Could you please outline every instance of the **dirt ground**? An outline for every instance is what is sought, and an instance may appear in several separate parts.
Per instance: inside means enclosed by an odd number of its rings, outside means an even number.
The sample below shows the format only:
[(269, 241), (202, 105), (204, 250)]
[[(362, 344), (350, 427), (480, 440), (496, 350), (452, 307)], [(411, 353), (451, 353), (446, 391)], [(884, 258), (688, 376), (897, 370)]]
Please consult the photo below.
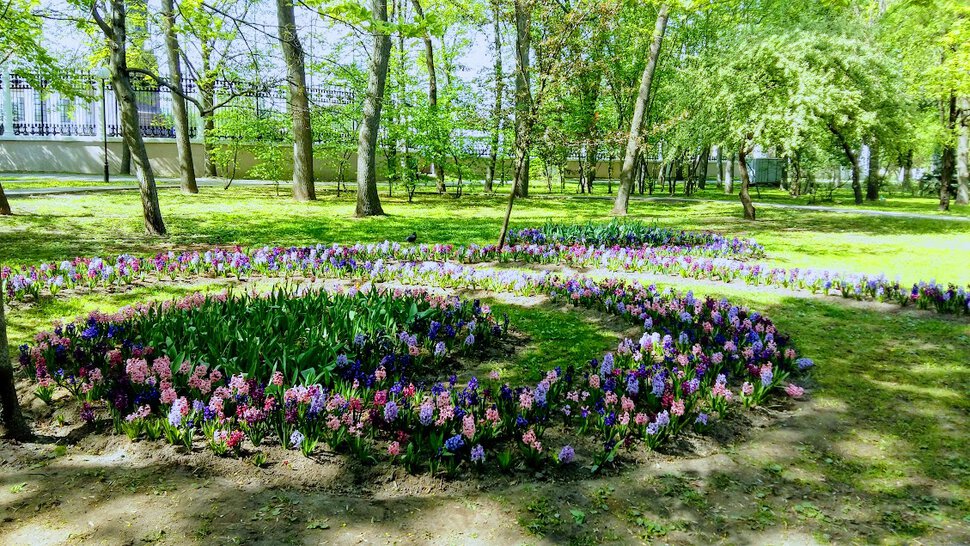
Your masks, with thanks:
[[(836, 409), (817, 407), (810, 401), (757, 410), (726, 424), (711, 437), (687, 437), (659, 453), (640, 453), (620, 461), (617, 467), (593, 479), (584, 468), (522, 471), (509, 475), (493, 470), (470, 472), (450, 480), (411, 475), (391, 465), (363, 466), (340, 455), (324, 453), (313, 459), (275, 447), (262, 448), (269, 458), (263, 469), (245, 461), (218, 457), (201, 447), (187, 453), (162, 442), (131, 442), (124, 436), (51, 423), (34, 444), (0, 444), (0, 507), (0, 542), (7, 544), (443, 544), (533, 544), (666, 543), (801, 544), (893, 541), (886, 529), (884, 512), (892, 503), (824, 482), (826, 478), (781, 465), (808, 450), (837, 459), (841, 447), (826, 440), (840, 426)], [(970, 542), (967, 528), (939, 529), (927, 543), (953, 544)], [(932, 484), (912, 484), (920, 499), (939, 495)], [(899, 498), (896, 508), (903, 517), (916, 508)]]

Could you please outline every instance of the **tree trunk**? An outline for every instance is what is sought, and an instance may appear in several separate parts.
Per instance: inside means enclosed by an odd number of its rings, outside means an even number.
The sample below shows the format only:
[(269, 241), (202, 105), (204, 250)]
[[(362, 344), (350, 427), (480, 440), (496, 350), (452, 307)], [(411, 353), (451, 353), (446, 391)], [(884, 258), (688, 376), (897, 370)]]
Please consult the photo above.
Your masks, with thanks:
[(215, 94), (214, 83), (211, 72), (211, 56), (212, 48), (204, 39), (201, 46), (202, 72), (202, 78), (196, 81), (203, 111), (199, 114), (203, 117), (202, 136), (204, 159), (204, 175), (208, 177), (217, 177), (217, 169), (213, 157), (213, 147), (210, 138), (214, 129), (214, 114), (211, 110), (214, 104)]
[(952, 138), (956, 126), (957, 116), (957, 106), (955, 93), (951, 91), (949, 97), (944, 107), (943, 116), (944, 125), (947, 138), (943, 147), (941, 161), (941, 180), (939, 210), (944, 211), (949, 210), (950, 194), (950, 188), (953, 182), (956, 158), (956, 148)]
[(594, 182), (596, 178), (596, 174), (598, 159), (598, 155), (596, 147), (591, 144), (587, 147), (586, 158), (586, 170), (584, 177), (588, 193), (592, 195)]
[[(357, 182), (358, 188), (357, 195), (356, 216), (360, 217), (384, 214), (378, 194), (376, 178), (376, 156), (378, 136), (391, 47), (391, 39), (385, 28), (373, 25), (373, 49), (369, 65), (369, 73), (367, 91), (363, 107), (363, 119), (359, 130), (358, 151)], [(386, 24), (388, 19), (387, 0), (372, 0), (372, 12), (377, 24)]]
[(14, 372), (10, 358), (6, 327), (4, 305), (4, 293), (0, 289), (0, 410), (2, 410), (2, 421), (6, 429), (6, 436), (18, 440), (25, 440), (30, 438), (32, 434), (23, 417), (16, 391)]
[(715, 147), (716, 153), (715, 160), (717, 167), (716, 179), (718, 190), (723, 188), (723, 156), (720, 145)]
[(904, 157), (902, 162), (903, 176), (902, 186), (904, 190), (912, 192), (913, 191), (912, 180), (913, 156), (913, 150), (908, 150)]
[(502, 58), (501, 19), (501, 10), (499, 0), (492, 0), (494, 42), (495, 58), (494, 62), (495, 96), (491, 124), (491, 141), (484, 190), (492, 193), (497, 161), (499, 154), (499, 143), (501, 128), (502, 103), (504, 88)]
[(852, 188), (856, 205), (861, 205), (863, 202), (863, 196), (860, 179), (861, 177), (858, 155), (839, 129), (831, 122), (828, 122), (828, 127), (840, 144), (846, 157), (850, 163), (852, 171)]
[(122, 151), (119, 169), (119, 174), (127, 175), (131, 175), (131, 150), (125, 137), (123, 128), (121, 128), (122, 146)]
[(0, 215), (12, 215), (12, 211), (2, 186), (2, 183), (0, 183)]
[(725, 162), (725, 167), (723, 175), (723, 189), (725, 194), (733, 194), (733, 182), (734, 160), (734, 154), (729, 154)]
[[(173, 109), (180, 174), (180, 186), (183, 193), (194, 194), (198, 193), (198, 189), (195, 175), (186, 102), (181, 93), (172, 92)], [(184, 91), (182, 84), (182, 75), (180, 57), (180, 50), (175, 29), (175, 19), (174, 0), (162, 0), (162, 23), (164, 30), (169, 69), (169, 76), (171, 83), (181, 91)]]
[(869, 201), (877, 201), (879, 197), (879, 192), (881, 183), (879, 153), (879, 140), (874, 138), (869, 145), (870, 154), (869, 161), (869, 166), (866, 185), (866, 195), (865, 199)]
[(111, 0), (111, 12), (110, 27), (105, 29), (109, 48), (109, 59), (112, 83), (120, 110), (123, 138), (131, 152), (131, 157), (139, 184), (146, 232), (151, 235), (164, 235), (166, 230), (161, 214), (154, 175), (139, 127), (139, 117), (134, 89), (129, 78), (126, 55), (126, 8), (124, 0)]
[[(957, 151), (957, 192), (955, 203), (959, 205), (967, 205), (970, 201), (970, 165), (967, 164), (970, 159), (970, 136), (970, 120), (965, 115), (964, 120), (959, 129), (959, 135)], [(970, 99), (965, 98), (962, 102), (962, 107), (965, 112), (970, 112)]]
[(702, 151), (697, 164), (695, 174), (697, 182), (697, 187), (702, 190), (706, 189), (707, 172), (710, 159), (710, 154), (711, 150), (710, 146), (706, 146)]
[[(423, 37), (423, 41), (425, 46), (426, 62), (426, 66), (429, 76), (429, 85), (428, 89), (429, 103), (429, 108), (436, 124), (437, 122), (437, 83), (434, 59), (434, 55), (433, 44), (430, 33), (426, 30)], [(435, 172), (437, 189), (440, 194), (446, 191), (445, 181), (444, 162), (435, 160), (432, 164), (432, 168)], [(425, 19), (424, 13), (419, 0), (410, 0), (418, 17), (423, 20)]]
[[(528, 197), (530, 156), (530, 134), (532, 127), (532, 98), (530, 86), (531, 13), (531, 7), (526, 0), (514, 0), (514, 6), (516, 29), (516, 52), (515, 137), (515, 151), (516, 163), (515, 167), (513, 193), (516, 197)], [(503, 229), (502, 240), (505, 234)]]
[(293, 198), (299, 201), (316, 200), (314, 183), (312, 146), (313, 142), (310, 120), (310, 110), (306, 86), (304, 53), (296, 28), (293, 0), (276, 0), (280, 42), (286, 64), (289, 95), (289, 108), (292, 119), (292, 129), (294, 142), (293, 155)]
[(661, 5), (658, 13), (647, 63), (643, 72), (636, 101), (623, 163), (620, 174), (619, 188), (612, 212), (615, 215), (627, 215), (630, 195), (632, 191), (634, 169), (637, 152), (640, 145), (641, 133), (650, 99), (651, 86), (667, 23), (669, 7), (666, 3)]
[(744, 211), (744, 218), (750, 220), (755, 220), (755, 210), (749, 192), (750, 180), (749, 173), (746, 161), (746, 157), (749, 151), (746, 147), (746, 143), (741, 145), (738, 156), (741, 180), (740, 198)]

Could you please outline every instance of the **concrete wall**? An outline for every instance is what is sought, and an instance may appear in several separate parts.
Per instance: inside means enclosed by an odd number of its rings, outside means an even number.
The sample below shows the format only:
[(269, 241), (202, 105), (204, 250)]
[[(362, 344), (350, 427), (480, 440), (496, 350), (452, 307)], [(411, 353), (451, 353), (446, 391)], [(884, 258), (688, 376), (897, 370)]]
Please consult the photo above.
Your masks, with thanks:
[[(99, 174), (103, 172), (103, 143), (97, 140), (63, 138), (59, 139), (31, 138), (20, 137), (16, 139), (0, 139), (0, 172), (56, 172), (86, 174)], [(177, 151), (174, 141), (167, 139), (146, 139), (146, 147), (157, 176), (178, 177)], [(315, 154), (314, 171), (318, 180), (337, 180), (341, 161), (334, 153), (318, 149)], [(462, 159), (462, 174), (465, 179), (484, 179), (488, 158), (473, 157)], [(222, 175), (231, 174), (236, 178), (247, 178), (256, 161), (244, 144), (239, 150), (234, 173), (218, 173)], [(597, 163), (597, 179), (604, 180), (608, 178), (619, 179), (622, 160), (602, 160)], [(108, 160), (111, 173), (118, 172), (121, 160), (122, 146), (120, 139), (113, 138), (108, 140)], [(356, 154), (351, 154), (345, 165), (344, 179), (348, 181), (355, 180), (357, 159)], [(201, 143), (193, 143), (193, 157), (197, 173), (201, 175), (203, 167), (203, 148)], [(571, 160), (566, 163), (566, 179), (578, 178), (579, 161)], [(378, 154), (378, 177), (383, 181), (386, 177), (386, 163), (383, 154)], [(708, 179), (717, 179), (717, 163), (712, 161), (708, 167)], [(506, 177), (510, 179), (514, 170), (511, 159), (505, 159)], [(450, 178), (457, 175), (453, 161), (444, 166)], [(655, 161), (648, 164), (650, 177), (655, 176), (658, 165)], [(280, 147), (286, 158), (291, 153), (288, 144)], [(292, 170), (284, 168), (283, 179), (289, 179)], [(739, 179), (738, 167), (735, 162), (735, 181)], [(558, 182), (558, 172), (553, 172), (554, 183)], [(537, 183), (544, 183), (543, 177), (537, 177)]]

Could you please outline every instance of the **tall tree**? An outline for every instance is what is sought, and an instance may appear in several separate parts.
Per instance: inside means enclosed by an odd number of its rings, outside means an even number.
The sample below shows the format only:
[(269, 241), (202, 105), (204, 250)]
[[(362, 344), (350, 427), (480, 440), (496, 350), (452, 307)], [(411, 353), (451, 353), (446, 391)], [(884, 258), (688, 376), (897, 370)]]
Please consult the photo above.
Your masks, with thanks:
[[(189, 123), (186, 102), (182, 93), (172, 92), (173, 115), (175, 124), (176, 140), (179, 161), (180, 185), (182, 192), (192, 194), (199, 193), (195, 174)], [(162, 0), (162, 24), (164, 31), (169, 70), (169, 78), (173, 86), (183, 91), (181, 60), (182, 52), (178, 41), (175, 20), (174, 0)]]
[[(427, 27), (427, 23), (423, 9), (419, 0), (411, 0), (418, 19), (425, 26), (422, 38), (425, 46), (425, 58), (429, 81), (428, 88), (429, 112), (431, 120), (437, 120), (438, 116), (438, 90), (434, 56), (434, 48), (430, 29)], [(446, 191), (445, 182), (445, 174), (443, 162), (439, 160), (432, 163), (432, 168), (436, 177), (436, 185), (439, 193), (443, 193)]]
[(388, 69), (391, 45), (391, 38), (389, 34), (387, 0), (371, 0), (372, 16), (370, 28), (373, 39), (373, 47), (369, 64), (367, 89), (364, 101), (363, 119), (360, 125), (358, 142), (357, 193), (356, 215), (360, 217), (384, 214), (378, 194), (376, 175), (377, 144)]
[(491, 0), (492, 9), (494, 42), (493, 41), (494, 57), (493, 73), (495, 94), (492, 113), (489, 155), (486, 171), (486, 176), (484, 189), (487, 193), (493, 191), (497, 160), (499, 155), (499, 148), (502, 125), (502, 106), (504, 90), (504, 81), (502, 57), (502, 34), (501, 30), (502, 12), (500, 0)]
[(612, 213), (616, 215), (625, 215), (628, 210), (629, 199), (633, 189), (634, 173), (638, 151), (641, 145), (641, 135), (647, 110), (650, 100), (650, 91), (668, 20), (669, 8), (668, 4), (664, 3), (659, 7), (648, 59), (642, 75), (633, 115), (628, 139), (620, 175), (619, 186)]
[(307, 90), (304, 51), (296, 29), (295, 12), (293, 0), (276, 0), (280, 44), (283, 51), (287, 71), (289, 106), (292, 122), (293, 144), (293, 198), (299, 201), (316, 200), (313, 166), (313, 139), (310, 118), (310, 108)]
[(518, 197), (528, 197), (529, 179), (531, 132), (533, 123), (533, 102), (530, 73), (530, 61), (532, 34), (532, 0), (514, 0), (514, 19), (516, 31), (515, 50), (516, 63), (515, 80), (515, 168), (513, 194)]
[(145, 230), (148, 234), (159, 236), (167, 233), (161, 213), (154, 174), (141, 132), (136, 95), (129, 74), (126, 52), (127, 37), (126, 6), (125, 0), (109, 0), (110, 12), (108, 22), (104, 19), (99, 1), (93, 0), (88, 7), (91, 16), (103, 34), (107, 44), (112, 85), (119, 105), (123, 137), (130, 149), (140, 190)]
[(891, 2), (886, 13), (887, 40), (903, 59), (904, 75), (914, 93), (921, 97), (925, 105), (936, 105), (938, 124), (934, 139), (941, 158), (941, 185), (939, 195), (939, 209), (948, 210), (951, 190), (955, 173), (959, 127), (967, 115), (958, 105), (959, 98), (970, 96), (970, 72), (966, 69), (970, 60), (970, 4), (963, 0), (924, 0), (924, 1)]

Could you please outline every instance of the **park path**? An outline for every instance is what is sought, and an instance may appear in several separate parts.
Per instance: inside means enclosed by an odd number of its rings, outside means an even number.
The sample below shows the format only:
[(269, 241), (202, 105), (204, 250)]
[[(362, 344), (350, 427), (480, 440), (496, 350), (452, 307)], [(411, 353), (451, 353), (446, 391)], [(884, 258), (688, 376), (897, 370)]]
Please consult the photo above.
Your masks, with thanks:
[[(70, 175), (72, 180), (91, 181), (91, 186), (72, 186), (5, 189), (6, 195), (27, 197), (40, 195), (138, 190), (137, 181), (133, 176), (121, 175), (113, 175), (111, 179), (128, 184), (104, 184), (100, 175)], [(817, 205), (808, 205), (762, 202), (754, 202), (759, 207), (832, 213), (851, 214), (912, 219), (970, 222), (970, 217), (947, 215), (926, 214), (905, 212)], [(690, 198), (659, 196), (655, 197), (641, 196), (631, 196), (631, 200), (650, 202), (706, 202), (723, 203), (727, 201), (719, 199)], [(16, 182), (17, 178), (55, 180), (63, 176), (55, 174), (25, 175), (18, 173), (0, 173), (0, 178)], [(614, 200), (614, 196), (536, 195), (540, 199), (571, 199)], [(226, 183), (225, 179), (213, 178), (197, 178), (197, 184), (201, 187), (223, 187)], [(270, 181), (246, 179), (233, 180), (232, 185), (243, 186), (263, 186), (277, 184)], [(159, 189), (179, 188), (178, 178), (156, 178)], [(316, 184), (321, 185), (333, 183), (317, 181)], [(286, 185), (289, 181), (281, 181), (280, 185)]]
[[(819, 205), (803, 205), (755, 201), (754, 204), (758, 207), (787, 209), (848, 214), (853, 214), (911, 219), (920, 219), (965, 222), (970, 222), (970, 217), (959, 216), (927, 214), (857, 208), (827, 206)], [(638, 196), (630, 196), (631, 201), (660, 202), (681, 202), (692, 203), (701, 202), (724, 203), (729, 201), (721, 199), (691, 198), (660, 196), (656, 197)], [(567, 196), (573, 199), (590, 199), (614, 201), (614, 196), (578, 196)], [(561, 196), (547, 196), (539, 195), (540, 198), (561, 198)]]
[[(55, 194), (125, 191), (138, 189), (138, 181), (134, 176), (113, 175), (110, 182), (106, 184), (100, 175), (72, 175), (70, 179), (85, 181), (92, 184), (83, 186), (39, 186), (35, 188), (17, 188), (5, 189), (6, 196), (20, 196), (24, 197)], [(197, 178), (197, 185), (201, 187), (224, 187), (227, 181), (223, 179), (211, 178)], [(179, 182), (177, 178), (156, 178), (157, 188), (162, 189), (179, 189)], [(234, 180), (231, 185), (254, 186), (274, 185), (275, 182), (260, 180)], [(57, 175), (31, 175), (23, 180), (55, 180), (61, 177)], [(13, 182), (20, 182), (15, 175), (0, 174), (0, 178), (4, 178)], [(282, 181), (280, 185), (286, 185), (289, 181)]]

